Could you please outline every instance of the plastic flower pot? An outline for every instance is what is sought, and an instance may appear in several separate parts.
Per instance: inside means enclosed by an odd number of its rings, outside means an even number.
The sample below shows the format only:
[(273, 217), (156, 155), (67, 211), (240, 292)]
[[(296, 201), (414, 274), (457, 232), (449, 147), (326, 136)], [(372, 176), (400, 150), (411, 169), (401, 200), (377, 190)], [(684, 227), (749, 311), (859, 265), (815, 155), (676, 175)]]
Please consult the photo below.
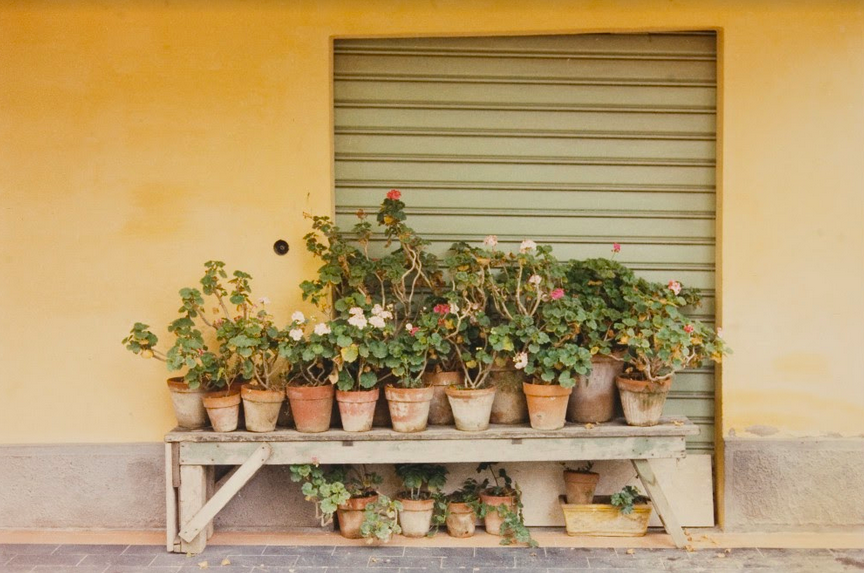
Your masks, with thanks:
[(525, 382), (523, 387), (527, 400), (531, 428), (542, 430), (554, 430), (564, 427), (569, 397), (572, 392), (572, 388), (564, 388), (557, 384), (553, 385), (534, 384)]
[(415, 500), (399, 498), (403, 508), (399, 512), (398, 519), (404, 536), (418, 538), (426, 536), (430, 530), (434, 504), (434, 499), (422, 500)]
[(380, 392), (377, 387), (370, 390), (352, 391), (336, 390), (336, 396), (343, 429), (348, 432), (363, 432), (371, 430), (373, 423), (374, 415)]
[(236, 430), (238, 426), (241, 400), (239, 388), (237, 389), (222, 390), (205, 394), (203, 398), (203, 403), (212, 426), (213, 430), (217, 432), (231, 432)]
[(448, 511), (446, 519), (446, 524), (449, 536), (457, 538), (465, 538), (473, 536), (475, 531), (475, 526), (476, 516), (470, 505), (463, 503), (457, 503), (453, 502), (448, 504)]
[(267, 432), (275, 430), (280, 409), (284, 400), (284, 395), (282, 391), (264, 389), (258, 386), (246, 384), (241, 387), (241, 395), (245, 418), (246, 430), (253, 432)]
[(567, 415), (567, 421), (578, 423), (599, 423), (611, 420), (615, 414), (616, 386), (615, 380), (621, 373), (624, 366), (623, 362), (607, 356), (593, 356), (592, 361), (592, 370), (589, 376), (579, 376), (569, 400)]
[(352, 498), (337, 507), (337, 517), (339, 526), (340, 534), (344, 537), (351, 539), (359, 539), (362, 537), (360, 529), (364, 519), (364, 511), (367, 505), (374, 503), (378, 500), (378, 494)]
[(206, 392), (203, 388), (190, 389), (181, 376), (167, 379), (167, 383), (170, 393), (173, 407), (178, 426), (184, 429), (197, 429), (206, 427), (208, 423), (207, 413), (203, 403), (203, 398)]
[(431, 387), (421, 388), (401, 388), (388, 385), (385, 389), (385, 393), (388, 403), (393, 429), (398, 432), (409, 433), (424, 431), (427, 427), (430, 404), (435, 390)]
[(286, 394), (290, 403), (296, 429), (302, 433), (319, 433), (327, 431), (330, 427), (333, 409), (334, 387), (331, 383), (320, 386), (286, 386)]
[(568, 470), (564, 470), (563, 474), (565, 483), (566, 499), (568, 504), (589, 504), (592, 502), (599, 478), (599, 474), (594, 472), (579, 472)]
[(662, 380), (654, 382), (650, 381), (633, 380), (619, 376), (616, 381), (620, 394), (625, 417), (628, 425), (639, 426), (652, 426), (657, 424), (661, 418), (666, 399), (672, 383), (672, 375)]
[(451, 405), (446, 394), (447, 387), (463, 385), (464, 376), (461, 372), (455, 371), (449, 371), (447, 372), (427, 373), (423, 375), (423, 380), (426, 385), (432, 387), (434, 391), (432, 400), (430, 404), (430, 409), (428, 423), (432, 425), (452, 425), (454, 421)]
[(515, 496), (493, 496), (484, 492), (480, 494), (481, 501), (488, 506), (484, 521), (486, 532), (493, 535), (501, 535), (500, 529), (504, 519), (499, 512), (497, 508), (500, 506), (507, 506), (511, 511), (515, 509)]
[(453, 413), (456, 429), (463, 431), (482, 431), (489, 428), (492, 407), (496, 393), (496, 388), (470, 389), (458, 388), (454, 386), (448, 386), (445, 391)]

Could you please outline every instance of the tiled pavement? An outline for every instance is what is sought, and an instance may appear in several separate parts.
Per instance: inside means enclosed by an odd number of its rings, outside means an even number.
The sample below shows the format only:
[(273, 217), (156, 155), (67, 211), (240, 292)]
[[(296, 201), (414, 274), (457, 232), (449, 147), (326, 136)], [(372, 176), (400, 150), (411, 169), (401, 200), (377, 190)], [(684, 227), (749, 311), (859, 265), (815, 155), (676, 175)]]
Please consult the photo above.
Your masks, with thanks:
[(656, 573), (665, 571), (694, 572), (708, 571), (778, 573), (829, 573), (845, 571), (864, 572), (864, 549), (839, 550), (823, 549), (703, 549), (692, 552), (671, 549), (499, 548), (368, 546), (211, 546), (202, 554), (194, 556), (167, 553), (163, 546), (119, 545), (48, 545), (0, 544), (0, 573), (42, 572), (95, 573), (180, 573), (208, 571), (224, 573), (336, 573), (352, 571), (382, 569), (382, 573), (409, 573), (427, 571), (458, 573)]

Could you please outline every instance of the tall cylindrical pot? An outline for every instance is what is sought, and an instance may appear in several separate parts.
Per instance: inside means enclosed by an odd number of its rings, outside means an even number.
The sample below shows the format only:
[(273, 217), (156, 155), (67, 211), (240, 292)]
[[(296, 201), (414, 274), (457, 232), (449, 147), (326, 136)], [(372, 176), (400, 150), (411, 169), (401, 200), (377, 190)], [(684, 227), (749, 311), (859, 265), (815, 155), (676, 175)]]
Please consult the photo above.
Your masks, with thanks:
[(458, 388), (454, 386), (448, 386), (445, 391), (453, 413), (456, 429), (463, 431), (482, 431), (489, 428), (492, 407), (496, 393), (496, 388), (470, 389)]
[(662, 415), (663, 409), (672, 381), (672, 375), (657, 382), (633, 380), (619, 376), (616, 381), (620, 394), (625, 417), (628, 425), (639, 426), (652, 426), (658, 423)]
[(531, 427), (540, 430), (554, 430), (564, 427), (569, 396), (572, 392), (572, 388), (564, 388), (556, 384), (552, 385), (534, 384), (525, 382), (523, 387), (527, 400)]
[(597, 355), (592, 358), (592, 370), (589, 376), (579, 376), (569, 399), (567, 414), (567, 421), (578, 423), (599, 423), (611, 420), (615, 414), (616, 387), (615, 380), (622, 373), (624, 362), (611, 357)]
[(336, 396), (343, 429), (348, 432), (363, 432), (371, 430), (375, 411), (380, 392), (377, 387), (370, 390), (352, 391), (346, 391), (336, 390)]
[(592, 472), (579, 472), (568, 470), (564, 470), (563, 474), (565, 483), (566, 499), (568, 504), (592, 504), (595, 491), (600, 477), (598, 473)]
[(441, 372), (427, 373), (423, 375), (423, 380), (426, 385), (433, 388), (433, 397), (431, 402), (428, 423), (431, 425), (452, 425), (454, 422), (453, 414), (450, 403), (445, 392), (448, 387), (462, 385), (464, 381), (464, 376), (462, 372), (456, 371)]
[(525, 423), (529, 420), (526, 397), (521, 384), (525, 381), (525, 375), (523, 371), (517, 369), (513, 366), (512, 361), (508, 361), (504, 366), (495, 366), (489, 374), (490, 384), (496, 388), (496, 392), (492, 407), (490, 419), (491, 423), (512, 425)]
[(167, 380), (173, 407), (178, 426), (184, 429), (198, 429), (208, 426), (208, 417), (203, 402), (203, 397), (206, 392), (203, 388), (190, 389), (181, 376)]
[(330, 427), (333, 408), (334, 387), (331, 383), (320, 386), (286, 386), (286, 393), (289, 400), (297, 431), (304, 433), (319, 433), (327, 431)]
[(401, 388), (388, 385), (385, 389), (385, 393), (388, 403), (393, 430), (404, 433), (411, 433), (423, 431), (427, 426), (430, 405), (434, 391), (432, 387), (418, 388)]
[(488, 506), (484, 520), (486, 532), (493, 535), (501, 535), (500, 529), (503, 522), (504, 518), (498, 511), (498, 506), (507, 506), (511, 511), (515, 510), (515, 496), (492, 496), (482, 492), (480, 496), (482, 502)]
[(284, 400), (284, 395), (282, 391), (264, 389), (256, 385), (245, 384), (241, 388), (241, 397), (243, 402), (246, 430), (253, 432), (269, 432), (275, 430), (278, 414)]
[(227, 390), (222, 390), (205, 394), (203, 398), (203, 403), (212, 426), (213, 430), (217, 432), (231, 432), (236, 430), (238, 426), (241, 399), (239, 389), (235, 391)]
[(415, 500), (399, 498), (402, 508), (399, 512), (398, 518), (401, 529), (404, 536), (418, 538), (426, 536), (430, 530), (434, 504), (434, 499), (422, 500)]
[(378, 500), (378, 494), (361, 497), (351, 498), (337, 508), (337, 515), (340, 533), (344, 537), (351, 539), (358, 539), (362, 537), (360, 530), (364, 517), (364, 511), (367, 505), (374, 503)]
[(453, 502), (448, 504), (446, 523), (448, 533), (451, 537), (460, 538), (465, 538), (473, 536), (475, 531), (475, 524), (476, 516), (472, 508), (467, 503), (457, 503)]

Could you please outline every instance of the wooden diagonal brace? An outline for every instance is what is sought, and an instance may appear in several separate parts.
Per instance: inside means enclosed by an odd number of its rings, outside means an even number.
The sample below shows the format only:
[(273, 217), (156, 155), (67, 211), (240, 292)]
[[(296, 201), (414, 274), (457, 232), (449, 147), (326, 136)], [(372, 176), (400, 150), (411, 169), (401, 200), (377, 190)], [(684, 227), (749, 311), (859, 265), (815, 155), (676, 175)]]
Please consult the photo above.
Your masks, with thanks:
[(193, 541), (196, 537), (216, 515), (257, 472), (267, 461), (271, 457), (272, 449), (269, 444), (263, 443), (253, 453), (191, 519), (184, 524), (179, 534), (180, 538), (188, 543)]

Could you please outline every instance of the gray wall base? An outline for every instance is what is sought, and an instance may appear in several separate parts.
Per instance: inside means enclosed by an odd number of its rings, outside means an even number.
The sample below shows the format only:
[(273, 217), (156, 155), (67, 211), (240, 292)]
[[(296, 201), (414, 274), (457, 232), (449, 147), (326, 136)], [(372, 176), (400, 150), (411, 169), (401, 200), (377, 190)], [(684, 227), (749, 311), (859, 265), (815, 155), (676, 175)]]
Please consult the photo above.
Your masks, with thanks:
[(725, 438), (725, 531), (817, 531), (840, 530), (845, 527), (864, 525), (864, 438), (808, 438), (804, 439), (738, 438)]

